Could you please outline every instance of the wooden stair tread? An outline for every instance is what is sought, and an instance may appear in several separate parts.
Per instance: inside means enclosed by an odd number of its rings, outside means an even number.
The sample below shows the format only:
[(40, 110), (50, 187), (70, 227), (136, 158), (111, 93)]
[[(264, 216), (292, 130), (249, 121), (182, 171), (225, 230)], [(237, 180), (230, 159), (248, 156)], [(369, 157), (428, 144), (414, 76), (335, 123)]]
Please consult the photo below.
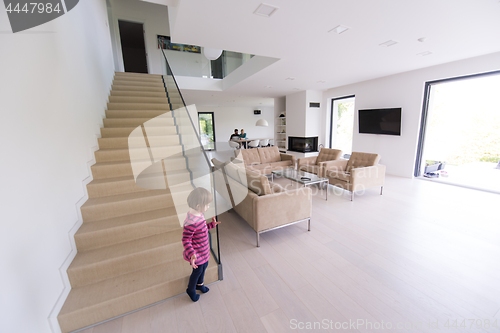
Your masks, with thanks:
[(78, 252), (68, 270), (77, 269), (83, 266), (88, 266), (97, 263), (111, 260), (115, 258), (127, 256), (132, 254), (147, 251), (159, 247), (172, 244), (177, 244), (176, 249), (178, 247), (182, 248), (182, 229), (179, 225), (178, 228), (174, 230), (143, 238), (118, 244), (82, 252)]
[[(160, 196), (171, 195), (170, 190), (166, 190), (154, 189), (155, 190), (150, 190), (139, 192), (130, 193), (111, 196), (102, 197), (94, 198), (89, 198), (82, 206), (82, 208), (96, 205), (100, 205), (131, 200), (141, 199)], [(184, 186), (186, 187), (177, 188), (177, 193), (185, 191), (189, 191), (193, 189), (188, 186)]]
[[(167, 220), (177, 215), (176, 208), (172, 206), (167, 208), (150, 211), (134, 214), (118, 217), (97, 221), (84, 223), (78, 230), (75, 235), (79, 235), (109, 229), (115, 228), (122, 227), (133, 224), (139, 224), (154, 220)], [(176, 226), (178, 227), (178, 223), (179, 222), (175, 221)]]
[[(61, 316), (71, 312), (77, 311), (83, 308), (95, 306), (97, 304), (121, 297), (128, 294), (132, 294), (159, 284), (185, 277), (190, 275), (192, 269), (188, 262), (181, 258), (177, 261), (165, 263), (138, 271), (122, 275), (115, 278), (108, 279), (94, 284), (72, 289), (66, 301), (59, 314)], [(211, 255), (207, 271), (217, 269), (217, 264)]]

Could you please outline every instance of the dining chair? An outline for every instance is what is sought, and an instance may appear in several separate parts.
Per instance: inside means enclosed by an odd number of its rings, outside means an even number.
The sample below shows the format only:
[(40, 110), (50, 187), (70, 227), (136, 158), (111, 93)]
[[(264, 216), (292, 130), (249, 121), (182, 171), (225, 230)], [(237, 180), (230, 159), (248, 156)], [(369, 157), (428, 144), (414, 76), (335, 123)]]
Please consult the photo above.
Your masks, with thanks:
[(261, 147), (265, 147), (269, 146), (269, 139), (265, 139), (260, 141), (260, 145)]
[(259, 147), (259, 140), (253, 140), (248, 143), (249, 148), (255, 148)]
[(229, 146), (234, 149), (238, 149), (240, 148), (240, 144), (238, 142), (232, 141), (230, 139), (229, 144)]

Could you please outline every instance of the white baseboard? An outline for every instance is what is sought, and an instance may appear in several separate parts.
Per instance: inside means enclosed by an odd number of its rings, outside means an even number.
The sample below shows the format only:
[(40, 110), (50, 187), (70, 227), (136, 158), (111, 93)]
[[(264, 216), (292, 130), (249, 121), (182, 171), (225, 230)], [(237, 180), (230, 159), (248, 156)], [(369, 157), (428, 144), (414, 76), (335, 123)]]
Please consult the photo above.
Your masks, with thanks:
[(76, 243), (74, 237), (83, 222), (81, 211), (81, 207), (88, 199), (87, 186), (93, 179), (91, 170), (91, 166), (96, 163), (94, 154), (99, 148), (97, 144), (97, 139), (101, 136), (96, 134), (95, 141), (96, 145), (90, 148), (92, 159), (87, 162), (88, 175), (82, 182), (84, 192), (84, 196), (78, 200), (78, 202), (74, 205), (77, 212), (77, 219), (72, 228), (68, 232), (68, 237), (71, 249), (63, 263), (59, 269), (59, 273), (62, 281), (63, 288), (54, 306), (49, 315), (48, 319), (50, 328), (53, 333), (62, 333), (58, 322), (57, 317), (68, 296), (71, 289), (71, 285), (68, 276), (67, 271), (77, 253)]

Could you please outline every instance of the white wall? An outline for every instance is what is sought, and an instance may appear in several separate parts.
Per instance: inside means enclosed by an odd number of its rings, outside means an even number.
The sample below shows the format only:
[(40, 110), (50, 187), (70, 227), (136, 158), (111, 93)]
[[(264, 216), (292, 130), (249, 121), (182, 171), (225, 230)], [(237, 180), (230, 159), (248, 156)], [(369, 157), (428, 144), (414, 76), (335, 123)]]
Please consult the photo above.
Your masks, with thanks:
[(286, 141), (288, 142), (288, 136), (305, 137), (306, 131), (305, 125), (306, 121), (306, 91), (302, 91), (294, 94), (287, 95), (286, 98), (286, 125), (287, 137)]
[[(388, 174), (406, 177), (413, 177), (413, 173), (421, 118), (425, 82), (447, 78), (500, 70), (500, 52), (489, 55), (463, 60), (372, 80), (332, 89), (325, 91), (323, 101), (324, 105), (330, 105), (332, 98), (355, 95), (355, 109), (402, 107), (402, 136), (397, 136), (362, 134), (358, 134), (358, 126), (357, 111), (355, 115), (353, 142), (353, 151), (380, 153), (382, 157), (381, 163), (386, 165)], [(326, 135), (322, 138), (329, 137), (330, 110), (328, 106), (324, 111), (325, 126), (322, 128)]]
[[(322, 102), (323, 93), (320, 91), (307, 90), (306, 93), (306, 106), (305, 110), (306, 114), (305, 131), (305, 137), (313, 137), (318, 136), (318, 143), (323, 142), (324, 140), (322, 130), (323, 119), (324, 113), (325, 103)], [(310, 108), (310, 102), (316, 102), (320, 103), (320, 108)]]
[[(216, 139), (218, 145), (217, 149), (229, 149), (229, 145), (225, 146), (232, 133), (233, 135), (235, 129), (241, 130), (243, 128), (247, 134), (247, 139), (256, 138), (274, 138), (274, 107), (233, 107), (211, 106), (201, 106), (197, 105), (198, 112), (214, 112)], [(254, 126), (258, 119), (266, 119), (270, 125), (267, 127)], [(258, 109), (261, 110), (261, 115), (254, 115), (254, 110)]]
[(148, 70), (150, 74), (165, 74), (165, 65), (161, 51), (157, 46), (157, 35), (170, 36), (168, 20), (168, 11), (166, 6), (135, 0), (111, 0), (113, 23), (113, 29), (115, 33), (113, 47), (117, 50), (118, 62), (117, 67), (119, 71), (124, 71), (123, 58), (121, 48), (118, 23), (118, 20), (125, 20), (144, 24), (146, 50), (147, 54)]
[(0, 195), (0, 218), (2, 225), (0, 236), (0, 284), (2, 288), (0, 300), (0, 332), (50, 332), (49, 315), (54, 314), (52, 324), (58, 312), (55, 303), (61, 305), (70, 289), (65, 271), (75, 254), (73, 234), (82, 222), (78, 207), (87, 199), (82, 181), (90, 182), (90, 166), (103, 117), (113, 73), (113, 59), (105, 0), (86, 0), (81, 2), (68, 13), (52, 21), (24, 32), (12, 34), (6, 12), (0, 9), (0, 82), (0, 106), (2, 121), (0, 152), (2, 161), (0, 168), (2, 183)]

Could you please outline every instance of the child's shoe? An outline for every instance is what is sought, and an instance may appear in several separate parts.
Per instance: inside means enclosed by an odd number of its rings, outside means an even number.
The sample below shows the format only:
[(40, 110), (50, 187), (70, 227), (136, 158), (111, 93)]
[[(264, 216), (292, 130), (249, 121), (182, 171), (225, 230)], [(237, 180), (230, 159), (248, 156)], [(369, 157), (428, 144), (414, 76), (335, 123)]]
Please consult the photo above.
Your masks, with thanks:
[(187, 289), (186, 288), (186, 292), (189, 296), (193, 302), (194, 302), (198, 301), (200, 296), (197, 293), (196, 295), (196, 291), (191, 292)]
[(197, 285), (196, 288), (196, 290), (200, 290), (201, 292), (205, 293), (209, 291), (209, 288), (203, 285), (199, 286), (201, 285)]

